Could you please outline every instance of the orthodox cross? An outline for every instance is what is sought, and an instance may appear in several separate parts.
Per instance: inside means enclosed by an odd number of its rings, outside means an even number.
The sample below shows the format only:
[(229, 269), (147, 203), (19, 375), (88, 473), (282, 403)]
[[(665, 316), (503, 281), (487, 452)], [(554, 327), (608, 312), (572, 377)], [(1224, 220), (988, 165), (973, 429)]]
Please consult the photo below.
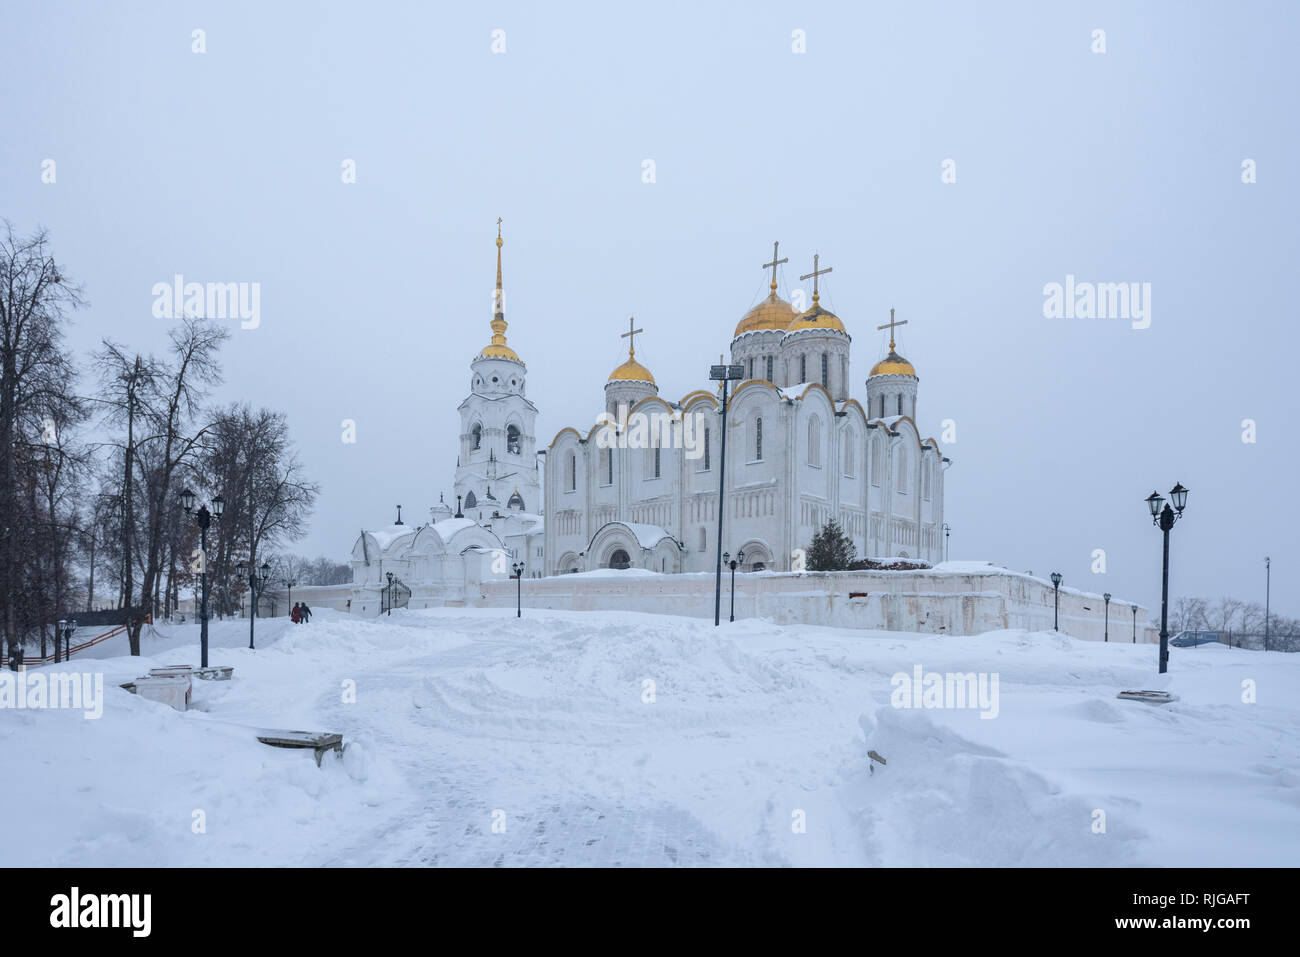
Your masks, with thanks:
[(497, 222), (498, 228), (498, 239), (502, 238), (501, 237), (501, 228), (503, 220), (499, 217)]
[(779, 242), (774, 242), (773, 262), (763, 264), (762, 269), (772, 268), (771, 289), (775, 292), (777, 286), (776, 269), (777, 266), (788, 262), (788, 258), (777, 258), (778, 254)]
[(635, 321), (633, 317), (629, 317), (629, 332), (620, 335), (620, 338), (629, 338), (629, 356), (634, 356), (634, 338), (635, 334), (643, 333), (644, 329), (638, 329), (634, 328)]
[(403, 525), (401, 517), (401, 510), (402, 506), (400, 504), (396, 506), (397, 510), (397, 519), (395, 523), (397, 525)]
[(894, 329), (895, 325), (900, 325), (907, 324), (907, 320), (895, 322), (894, 315), (896, 311), (892, 307), (890, 311), (891, 317), (890, 323), (877, 327), (878, 331), (888, 328), (891, 336), (890, 343), (890, 353), (894, 352), (895, 346)]
[(799, 280), (803, 281), (812, 278), (814, 282), (814, 291), (813, 298), (815, 303), (819, 300), (818, 280), (819, 276), (823, 274), (827, 274), (833, 271), (833, 267), (828, 267), (823, 270), (819, 269), (819, 254), (814, 254), (814, 269), (811, 273), (801, 276)]

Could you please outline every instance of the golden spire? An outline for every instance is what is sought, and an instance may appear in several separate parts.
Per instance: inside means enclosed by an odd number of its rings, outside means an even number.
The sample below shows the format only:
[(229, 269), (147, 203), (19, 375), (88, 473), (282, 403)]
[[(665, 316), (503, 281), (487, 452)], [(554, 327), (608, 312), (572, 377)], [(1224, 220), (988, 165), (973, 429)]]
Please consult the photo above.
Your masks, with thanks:
[(501, 249), (503, 245), (501, 234), (502, 219), (498, 217), (497, 258), (496, 281), (493, 304), (493, 318), (490, 324), (493, 333), (490, 344), (480, 354), (486, 357), (505, 358), (520, 361), (517, 355), (507, 344), (506, 333), (507, 323), (504, 317), (504, 300), (502, 276)]

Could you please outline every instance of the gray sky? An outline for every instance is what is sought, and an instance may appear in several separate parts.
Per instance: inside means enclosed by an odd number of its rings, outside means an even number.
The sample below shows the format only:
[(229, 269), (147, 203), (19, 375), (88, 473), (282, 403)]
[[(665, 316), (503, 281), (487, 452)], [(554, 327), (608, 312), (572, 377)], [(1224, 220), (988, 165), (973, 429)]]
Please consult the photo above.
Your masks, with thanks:
[[(1297, 258), (1297, 6), (1288, 3), (656, 4), (617, 9), (571, 4), (312, 4), (10, 3), (0, 38), (0, 211), (24, 233), (41, 223), (92, 303), (78, 316), (72, 344), (88, 352), (102, 336), (160, 350), (166, 321), (153, 318), (151, 287), (181, 272), (188, 280), (261, 283), (261, 326), (233, 332), (221, 396), (286, 410), (308, 472), (325, 486), (310, 534), (295, 549), (344, 558), (360, 526), (390, 522), (397, 501), (414, 520), (450, 486), (470, 358), (488, 341), (496, 217), (504, 217), (508, 339), (527, 364), (542, 446), (564, 425), (592, 423), (632, 313), (646, 330), (637, 352), (671, 400), (701, 386), (741, 315), (767, 291), (761, 266), (780, 239), (787, 296), (818, 251), (834, 270), (821, 289), (854, 338), (854, 395), (887, 342), (874, 328), (898, 308), (901, 352), (918, 367), (921, 434), (957, 423), (946, 494), (953, 558), (987, 558), (1043, 575), (1057, 568), (1070, 584), (1158, 605), (1161, 542), (1141, 499), (1180, 481), (1192, 489), (1186, 518), (1174, 529), (1172, 593), (1264, 599), (1263, 555), (1273, 556), (1273, 608), (1297, 615), (1294, 269)], [(1072, 275), (1081, 281), (1151, 283), (1150, 328), (1119, 319), (1045, 319), (1043, 286)], [(1095, 548), (1106, 549), (1107, 575), (1090, 573)], [(357, 420), (357, 444), (340, 441), (344, 418)], [(1258, 182), (1242, 184), (1242, 160), (1256, 161)], [(56, 183), (41, 183), (42, 160), (56, 160)], [(357, 183), (341, 183), (343, 160), (356, 160)], [(206, 31), (206, 53), (191, 53), (193, 29)], [(956, 183), (941, 183), (942, 161), (956, 161)], [(506, 53), (492, 53), (492, 30), (505, 30)], [(807, 53), (792, 53), (793, 30), (805, 31)], [(1245, 418), (1256, 421), (1257, 442), (1242, 443)], [(1105, 30), (1106, 53), (1092, 53), (1094, 29)], [(642, 183), (642, 160), (654, 160), (656, 182)]]

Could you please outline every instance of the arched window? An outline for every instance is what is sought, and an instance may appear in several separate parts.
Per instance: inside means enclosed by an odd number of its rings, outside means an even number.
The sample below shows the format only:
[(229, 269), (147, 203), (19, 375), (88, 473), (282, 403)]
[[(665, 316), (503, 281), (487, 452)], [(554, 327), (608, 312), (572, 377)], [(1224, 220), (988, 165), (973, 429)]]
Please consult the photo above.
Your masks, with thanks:
[(472, 427), (471, 432), (472, 450), (477, 450), (481, 448), (482, 432), (482, 428), (480, 424), (477, 423)]
[(806, 373), (806, 355), (801, 355), (799, 359), (799, 366), (800, 370), (799, 383), (801, 384), (807, 382)]
[(899, 447), (896, 491), (905, 495), (908, 490), (907, 471), (908, 457), (906, 449)]
[(808, 464), (815, 466), (820, 466), (820, 427), (819, 420), (814, 416), (809, 420), (808, 429), (808, 447), (807, 456)]
[(753, 441), (753, 459), (757, 461), (763, 459), (763, 450), (762, 446), (763, 436), (763, 421), (761, 417), (756, 417), (754, 422)]
[(826, 352), (821, 355), (821, 383), (823, 387), (829, 389), (829, 356)]
[(513, 424), (507, 427), (507, 453), (518, 455), (521, 451), (521, 434), (519, 428)]
[(886, 445), (884, 440), (876, 439), (871, 442), (871, 460), (870, 478), (871, 484), (877, 487), (881, 487), (886, 465)]
[(855, 476), (855, 465), (854, 461), (855, 453), (855, 446), (854, 435), (851, 429), (846, 431), (844, 438), (843, 449), (843, 471), (846, 476), (851, 477)]
[(567, 457), (566, 467), (567, 467), (567, 488), (570, 492), (576, 490), (576, 453), (570, 452)]
[(477, 504), (477, 500), (474, 492), (471, 490), (467, 495), (464, 501), (464, 508), (469, 509), (474, 508)]
[(605, 477), (604, 482), (605, 485), (612, 485), (612, 454), (611, 450), (607, 448), (600, 449), (599, 465), (601, 474)]
[(711, 432), (710, 428), (706, 426), (703, 432), (703, 459), (702, 470), (710, 470), (710, 454)]
[(900, 392), (897, 397), (897, 415), (904, 415), (903, 408), (903, 394)]
[(773, 356), (770, 355), (766, 357), (766, 379), (769, 381), (773, 381), (773, 362), (774, 364)]
[(653, 450), (653, 477), (657, 478), (661, 477), (661, 450), (657, 445)]

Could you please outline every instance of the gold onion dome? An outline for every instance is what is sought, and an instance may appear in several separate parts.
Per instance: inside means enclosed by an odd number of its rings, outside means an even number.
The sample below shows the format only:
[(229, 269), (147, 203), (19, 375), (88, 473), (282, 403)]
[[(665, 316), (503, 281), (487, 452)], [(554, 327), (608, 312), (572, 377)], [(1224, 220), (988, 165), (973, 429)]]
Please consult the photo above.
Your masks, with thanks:
[(888, 355), (870, 369), (869, 377), (878, 375), (895, 374), (905, 375), (916, 377), (916, 371), (910, 362), (895, 352), (891, 344), (891, 349)]
[(498, 223), (497, 252), (497, 269), (494, 299), (494, 316), (490, 324), (493, 333), (490, 344), (484, 347), (480, 353), (480, 357), (505, 359), (523, 363), (515, 351), (507, 345), (506, 335), (507, 323), (504, 317), (504, 304), (502, 282), (501, 250), (503, 243), (501, 236), (501, 219)]
[(777, 295), (775, 282), (772, 282), (769, 296), (764, 299), (745, 314), (736, 327), (733, 338), (737, 338), (748, 332), (768, 330), (784, 331), (797, 314), (793, 306)]
[(636, 361), (631, 352), (627, 360), (613, 371), (608, 378), (609, 382), (622, 380), (643, 381), (655, 384), (654, 377), (648, 369)]
[(815, 293), (812, 307), (789, 323), (786, 332), (790, 334), (807, 329), (829, 329), (848, 334), (844, 324), (835, 314), (821, 307), (818, 300), (819, 298)]

